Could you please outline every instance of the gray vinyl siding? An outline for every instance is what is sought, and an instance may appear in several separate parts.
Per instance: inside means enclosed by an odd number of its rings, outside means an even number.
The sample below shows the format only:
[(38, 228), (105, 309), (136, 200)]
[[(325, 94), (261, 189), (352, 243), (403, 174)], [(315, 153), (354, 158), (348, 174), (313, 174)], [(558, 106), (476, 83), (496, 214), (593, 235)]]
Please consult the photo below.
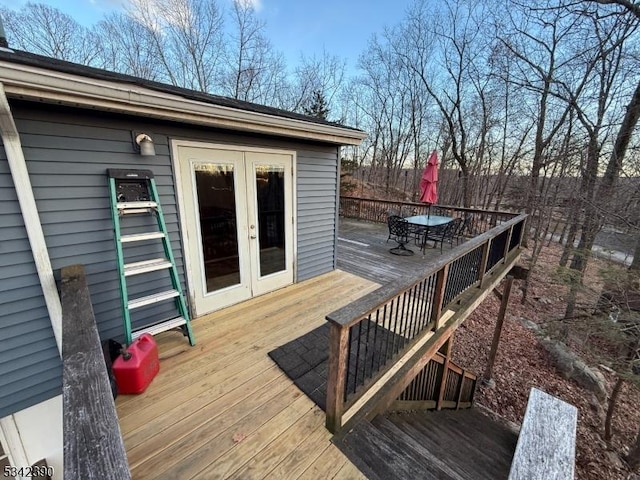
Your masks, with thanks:
[(298, 153), (297, 164), (297, 245), (298, 249), (297, 262), (297, 280), (301, 281), (333, 270), (336, 251), (335, 239), (336, 231), (336, 201), (338, 166), (337, 147), (327, 147), (321, 152), (302, 151)]
[[(336, 226), (337, 150), (335, 146), (270, 137), (235, 133), (169, 123), (149, 122), (144, 119), (12, 101), (12, 110), (19, 132), (54, 273), (58, 281), (60, 268), (74, 264), (84, 264), (98, 329), (102, 339), (124, 339), (112, 222), (108, 197), (107, 168), (149, 169), (154, 172), (180, 278), (184, 288), (186, 283), (176, 196), (170, 151), (170, 139), (206, 141), (212, 143), (292, 150), (296, 152), (297, 214), (296, 282), (333, 270), (336, 251), (335, 238)], [(0, 387), (0, 417), (61, 394), (61, 365), (6, 160), (3, 155), (0, 167), (0, 214), (2, 242), (0, 249)], [(166, 271), (134, 278), (129, 282), (130, 299), (170, 288)], [(134, 311), (134, 326), (175, 315), (174, 302), (164, 302), (159, 305)], [(155, 141), (156, 157), (143, 157), (133, 152), (131, 130), (150, 132)], [(162, 256), (160, 241), (125, 248), (127, 261)], [(156, 230), (143, 224), (153, 217), (124, 220), (143, 230)]]
[[(104, 338), (122, 338), (121, 314), (106, 174), (106, 168), (131, 168), (152, 169), (155, 175), (178, 269), (184, 286), (183, 258), (170, 151), (170, 139), (207, 141), (212, 143), (292, 150), (296, 152), (297, 232), (296, 280), (300, 281), (333, 270), (335, 255), (335, 219), (337, 176), (337, 150), (335, 146), (272, 137), (230, 133), (224, 131), (166, 123), (149, 123), (143, 119), (90, 112), (58, 109), (55, 113), (45, 107), (36, 107), (21, 102), (13, 106), (54, 270), (73, 263), (81, 263), (85, 265), (100, 334)], [(131, 130), (150, 132), (154, 138), (156, 157), (142, 157), (132, 151)], [(159, 286), (147, 279), (142, 282), (132, 282), (132, 297), (149, 293)], [(148, 256), (147, 248), (128, 247), (127, 252)], [(157, 308), (153, 310), (144, 309), (155, 316), (170, 313)]]
[(0, 418), (46, 400), (61, 393), (61, 379), (62, 367), (39, 281), (12, 179), (3, 147), (0, 146), (0, 369)]

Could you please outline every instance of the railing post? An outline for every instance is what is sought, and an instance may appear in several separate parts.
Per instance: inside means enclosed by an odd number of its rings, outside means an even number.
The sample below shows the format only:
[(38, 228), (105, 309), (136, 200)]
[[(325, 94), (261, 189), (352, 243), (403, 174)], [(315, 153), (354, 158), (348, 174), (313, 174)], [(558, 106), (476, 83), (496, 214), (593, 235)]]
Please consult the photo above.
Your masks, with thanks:
[(436, 283), (433, 302), (432, 317), (431, 321), (435, 324), (434, 330), (437, 331), (441, 327), (440, 322), (444, 296), (449, 268), (449, 264), (446, 264), (437, 274)]
[(483, 287), (483, 283), (486, 271), (486, 270), (490, 248), (491, 238), (483, 244), (482, 255), (480, 264), (479, 281), (480, 279), (479, 288), (482, 289)]
[(445, 357), (443, 367), (443, 371), (441, 383), (439, 392), (436, 404), (436, 410), (441, 410), (444, 397), (445, 393), (448, 374), (453, 340), (453, 332), (447, 341)]
[(332, 433), (336, 433), (342, 425), (342, 417), (344, 405), (344, 396), (346, 385), (348, 346), (349, 328), (341, 325), (331, 322), (329, 333), (329, 356), (327, 386), (326, 413), (326, 426)]

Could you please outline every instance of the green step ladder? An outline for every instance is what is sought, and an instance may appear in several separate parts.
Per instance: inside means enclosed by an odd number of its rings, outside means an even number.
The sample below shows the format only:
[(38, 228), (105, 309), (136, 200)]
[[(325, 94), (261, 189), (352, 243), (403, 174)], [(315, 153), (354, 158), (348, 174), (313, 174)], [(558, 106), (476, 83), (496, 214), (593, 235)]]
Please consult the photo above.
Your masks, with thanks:
[[(108, 169), (107, 174), (109, 181), (111, 211), (113, 220), (119, 278), (126, 344), (130, 345), (136, 338), (145, 333), (153, 335), (179, 327), (187, 337), (191, 346), (196, 345), (185, 300), (178, 275), (162, 210), (153, 173), (149, 170)], [(172, 289), (129, 300), (126, 278), (163, 270), (168, 270), (171, 279)], [(152, 323), (140, 329), (132, 330), (131, 311), (170, 300), (174, 301), (179, 316)], [(123, 246), (161, 239), (165, 257), (144, 260), (125, 264)], [(122, 235), (121, 221), (124, 217), (144, 214), (156, 216), (158, 231)]]

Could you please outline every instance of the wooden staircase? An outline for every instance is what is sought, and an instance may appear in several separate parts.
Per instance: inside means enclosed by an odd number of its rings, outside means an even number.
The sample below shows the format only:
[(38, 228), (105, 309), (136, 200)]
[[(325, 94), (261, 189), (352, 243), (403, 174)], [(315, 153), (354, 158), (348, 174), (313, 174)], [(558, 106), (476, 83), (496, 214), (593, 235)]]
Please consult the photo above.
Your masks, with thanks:
[(355, 465), (371, 480), (453, 479), (458, 480), (494, 479), (507, 478), (517, 441), (517, 434), (503, 423), (482, 412), (478, 407), (457, 411), (449, 410), (434, 412), (427, 411), (383, 414), (376, 417), (371, 421), (361, 421), (344, 436), (334, 440), (336, 444)]

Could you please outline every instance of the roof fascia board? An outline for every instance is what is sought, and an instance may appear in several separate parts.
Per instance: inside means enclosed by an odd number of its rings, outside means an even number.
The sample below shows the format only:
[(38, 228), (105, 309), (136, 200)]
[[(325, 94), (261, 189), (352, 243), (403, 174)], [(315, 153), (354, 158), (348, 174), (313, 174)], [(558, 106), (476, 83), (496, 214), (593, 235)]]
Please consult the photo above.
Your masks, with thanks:
[(117, 112), (201, 125), (320, 141), (342, 145), (359, 145), (366, 136), (365, 132), (338, 127), (216, 105), (150, 89), (141, 86), (91, 78), (29, 66), (0, 61), (0, 81), (4, 84), (7, 95), (21, 98)]

